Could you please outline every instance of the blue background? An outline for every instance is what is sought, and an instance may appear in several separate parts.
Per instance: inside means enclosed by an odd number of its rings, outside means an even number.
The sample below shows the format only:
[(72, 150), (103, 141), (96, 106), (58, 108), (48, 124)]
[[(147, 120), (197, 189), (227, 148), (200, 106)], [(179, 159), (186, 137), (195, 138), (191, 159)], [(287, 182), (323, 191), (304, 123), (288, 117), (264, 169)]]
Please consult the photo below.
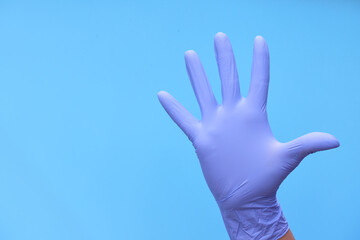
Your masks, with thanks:
[(358, 239), (360, 223), (359, 125), (360, 51), (360, 1), (329, 1), (197, 1), (22, 1), (0, 1), (0, 239), (216, 239), (228, 239), (220, 213), (204, 180), (192, 145), (166, 114), (158, 102), (156, 94), (160, 90), (168, 90), (198, 118), (199, 110), (184, 67), (183, 52), (192, 48), (200, 55), (217, 98), (220, 99), (220, 85), (213, 49), (213, 37), (217, 31), (226, 32), (232, 42), (236, 56), (242, 92), (245, 96), (249, 85), (253, 38), (257, 35), (263, 35), (269, 44), (271, 60), (271, 82), (268, 105), (269, 120), (277, 140), (287, 141), (311, 131), (322, 131), (334, 134), (341, 142), (341, 148), (311, 155), (285, 180), (278, 193), (278, 197), (296, 239)]

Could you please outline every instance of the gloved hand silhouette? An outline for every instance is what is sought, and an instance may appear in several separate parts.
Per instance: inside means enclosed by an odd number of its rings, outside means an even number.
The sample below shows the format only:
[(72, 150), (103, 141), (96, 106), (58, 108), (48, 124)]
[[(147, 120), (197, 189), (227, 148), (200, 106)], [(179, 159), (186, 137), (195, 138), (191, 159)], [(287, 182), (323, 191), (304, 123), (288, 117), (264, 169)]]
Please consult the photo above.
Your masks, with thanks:
[(158, 93), (159, 100), (166, 111), (192, 142), (198, 156), (205, 179), (220, 208), (227, 230), (231, 239), (278, 239), (288, 231), (288, 226), (276, 198), (276, 192), (282, 182), (298, 165), (304, 157), (311, 153), (338, 147), (339, 143), (335, 137), (327, 133), (313, 132), (286, 143), (281, 143), (274, 138), (269, 125), (266, 110), (269, 79), (269, 54), (267, 44), (261, 36), (255, 37), (250, 89), (247, 98), (241, 96), (235, 60), (230, 42), (224, 33), (218, 33), (215, 37), (215, 50), (221, 82), (222, 94), (222, 105), (218, 105), (198, 56), (194, 51), (186, 51), (185, 56), (186, 67), (194, 91), (201, 110), (201, 121), (192, 116), (179, 102), (166, 92), (162, 91)]

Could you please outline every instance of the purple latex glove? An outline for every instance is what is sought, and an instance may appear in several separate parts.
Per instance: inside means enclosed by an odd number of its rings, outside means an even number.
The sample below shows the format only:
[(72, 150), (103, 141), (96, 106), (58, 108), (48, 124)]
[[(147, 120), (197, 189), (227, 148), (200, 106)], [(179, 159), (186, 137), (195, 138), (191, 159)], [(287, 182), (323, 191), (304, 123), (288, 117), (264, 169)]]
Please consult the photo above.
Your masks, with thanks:
[(266, 110), (269, 79), (269, 54), (267, 45), (264, 39), (259, 36), (255, 38), (250, 89), (247, 98), (241, 96), (236, 65), (230, 41), (224, 33), (218, 33), (215, 37), (215, 50), (221, 82), (222, 92), (222, 105), (218, 104), (214, 96), (202, 65), (195, 51), (186, 51), (185, 56), (187, 71), (194, 91), (201, 110), (201, 121), (192, 116), (179, 102), (166, 92), (162, 91), (158, 93), (160, 102), (170, 116), (189, 138), (196, 150), (205, 179), (220, 208), (226, 228), (231, 239), (277, 239), (283, 236), (289, 229), (287, 222), (276, 199), (276, 192), (282, 182), (298, 165), (308, 154), (340, 146), (338, 140), (330, 134), (317, 132), (311, 133), (286, 143), (281, 143), (274, 138), (269, 125)]

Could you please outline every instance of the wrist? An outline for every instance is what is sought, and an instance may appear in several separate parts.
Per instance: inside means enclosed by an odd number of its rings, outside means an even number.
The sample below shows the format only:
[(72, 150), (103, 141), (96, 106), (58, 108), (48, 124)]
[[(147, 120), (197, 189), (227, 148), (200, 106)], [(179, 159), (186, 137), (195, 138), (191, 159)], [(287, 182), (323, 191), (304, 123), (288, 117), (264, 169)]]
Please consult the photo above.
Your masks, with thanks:
[(278, 239), (284, 236), (288, 232), (289, 228), (288, 224), (280, 206), (276, 200), (276, 204), (262, 206), (255, 204), (252, 206), (243, 207), (239, 208), (234, 207), (230, 208), (224, 208), (219, 205), (220, 209), (227, 231), (229, 235), (231, 240), (244, 239)]

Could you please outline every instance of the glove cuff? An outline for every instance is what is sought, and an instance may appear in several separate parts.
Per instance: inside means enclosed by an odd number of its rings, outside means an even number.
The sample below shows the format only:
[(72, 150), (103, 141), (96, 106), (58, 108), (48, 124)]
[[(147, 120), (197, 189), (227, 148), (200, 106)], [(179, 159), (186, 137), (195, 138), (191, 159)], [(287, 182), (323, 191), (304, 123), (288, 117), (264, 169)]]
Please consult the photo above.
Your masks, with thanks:
[(231, 209), (220, 209), (226, 228), (231, 240), (246, 239), (278, 239), (285, 235), (289, 231), (289, 226), (287, 222), (279, 204), (273, 206), (260, 208), (260, 207), (253, 208)]

